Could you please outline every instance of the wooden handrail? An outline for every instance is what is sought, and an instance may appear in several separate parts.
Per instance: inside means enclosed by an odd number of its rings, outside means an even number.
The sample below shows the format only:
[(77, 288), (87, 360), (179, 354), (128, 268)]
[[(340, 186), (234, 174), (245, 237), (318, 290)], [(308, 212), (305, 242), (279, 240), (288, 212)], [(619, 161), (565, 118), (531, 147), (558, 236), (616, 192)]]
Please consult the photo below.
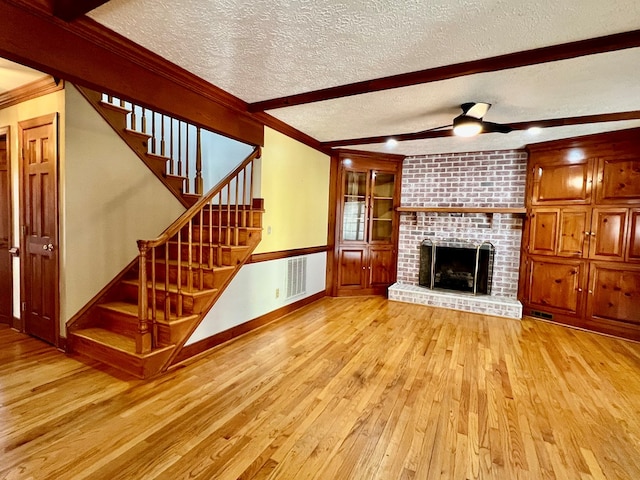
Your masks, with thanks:
[(218, 194), (222, 192), (224, 188), (228, 186), (252, 161), (260, 157), (261, 151), (260, 147), (255, 147), (252, 153), (231, 173), (223, 179), (206, 194), (202, 197), (191, 207), (187, 210), (175, 221), (159, 236), (155, 239), (149, 240), (138, 240), (138, 246), (145, 245), (149, 248), (157, 247), (161, 245), (177, 234), (179, 230), (187, 224), (205, 206)]

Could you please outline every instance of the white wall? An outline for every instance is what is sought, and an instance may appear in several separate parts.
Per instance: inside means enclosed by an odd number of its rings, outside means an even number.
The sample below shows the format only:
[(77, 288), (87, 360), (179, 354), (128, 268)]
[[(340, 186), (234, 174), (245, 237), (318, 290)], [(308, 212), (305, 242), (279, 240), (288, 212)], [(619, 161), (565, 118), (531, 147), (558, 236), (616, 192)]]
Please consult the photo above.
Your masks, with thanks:
[[(289, 299), (285, 298), (285, 287), (287, 263), (288, 259), (282, 259), (250, 264), (244, 266), (208, 313), (186, 344), (191, 344), (261, 316), (282, 307), (325, 290), (326, 260), (326, 252), (306, 255), (307, 261), (306, 294)], [(279, 289), (279, 297), (276, 299), (276, 289)]]
[(65, 156), (60, 166), (60, 223), (61, 245), (60, 310), (61, 330), (64, 335), (64, 323), (76, 313), (138, 255), (136, 240), (154, 238), (164, 231), (185, 209), (182, 205), (120, 138), (73, 86), (66, 84)]

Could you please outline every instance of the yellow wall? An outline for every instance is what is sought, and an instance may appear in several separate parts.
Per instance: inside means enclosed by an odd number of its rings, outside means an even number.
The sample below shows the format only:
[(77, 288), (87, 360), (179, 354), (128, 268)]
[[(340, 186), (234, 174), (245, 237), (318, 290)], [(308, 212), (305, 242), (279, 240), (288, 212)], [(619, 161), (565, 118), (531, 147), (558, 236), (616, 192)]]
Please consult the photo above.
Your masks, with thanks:
[(328, 204), (330, 169), (330, 157), (276, 131), (265, 127), (265, 145), (262, 153), (261, 180), (261, 197), (265, 200), (264, 228), (261, 242), (254, 253), (259, 253), (325, 245), (327, 244)]

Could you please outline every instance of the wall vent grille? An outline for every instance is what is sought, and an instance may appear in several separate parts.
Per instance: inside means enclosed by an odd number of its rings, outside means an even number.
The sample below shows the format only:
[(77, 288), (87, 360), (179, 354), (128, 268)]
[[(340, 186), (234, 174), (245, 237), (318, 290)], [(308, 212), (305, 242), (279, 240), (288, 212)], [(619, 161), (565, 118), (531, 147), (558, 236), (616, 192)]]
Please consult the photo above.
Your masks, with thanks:
[(288, 258), (286, 281), (286, 297), (287, 299), (301, 295), (306, 293), (307, 257)]

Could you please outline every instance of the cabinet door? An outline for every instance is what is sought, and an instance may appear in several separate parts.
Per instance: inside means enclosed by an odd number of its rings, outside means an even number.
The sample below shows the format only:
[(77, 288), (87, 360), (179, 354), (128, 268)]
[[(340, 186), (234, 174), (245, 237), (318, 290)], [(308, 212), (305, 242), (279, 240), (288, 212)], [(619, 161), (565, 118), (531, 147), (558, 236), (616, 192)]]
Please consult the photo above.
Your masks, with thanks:
[(590, 224), (590, 211), (586, 208), (567, 208), (560, 210), (560, 222), (557, 253), (559, 256), (578, 257), (586, 257), (588, 252), (585, 246), (588, 245), (586, 241), (588, 234), (588, 228)]
[(559, 162), (555, 163), (533, 163), (533, 178), (532, 205), (566, 204), (587, 204), (591, 203), (592, 163), (587, 160), (576, 163)]
[(582, 310), (585, 267), (584, 261), (552, 259), (548, 260), (530, 259), (528, 280), (529, 304), (542, 309), (551, 309), (565, 314), (580, 315)]
[(610, 321), (625, 322), (627, 328), (634, 326), (640, 331), (640, 268), (629, 267), (625, 268), (618, 264), (602, 264), (594, 262), (591, 266), (589, 297), (587, 305), (587, 315), (593, 321), (603, 320)]
[(532, 210), (530, 225), (530, 235), (529, 237), (530, 253), (534, 254), (555, 255), (556, 251), (559, 218), (560, 210), (556, 208), (554, 209), (544, 209), (538, 208)]
[(373, 287), (385, 287), (391, 285), (395, 280), (395, 257), (393, 249), (389, 247), (373, 246), (369, 248), (369, 284)]
[(366, 249), (364, 248), (341, 248), (339, 251), (339, 263), (338, 288), (353, 288), (357, 289), (365, 287), (366, 279), (366, 274), (368, 274), (368, 269), (366, 263)]
[(395, 174), (387, 172), (373, 171), (371, 182), (371, 216), (370, 220), (371, 224), (370, 242), (375, 243), (380, 242), (389, 243), (393, 240), (394, 224), (394, 202), (395, 180)]
[(628, 242), (626, 258), (627, 262), (640, 262), (640, 208), (634, 208), (629, 210), (629, 220), (628, 218), (629, 228), (627, 236)]
[(367, 219), (367, 188), (368, 172), (362, 171), (345, 170), (343, 178), (342, 203), (342, 213), (341, 241), (355, 241), (364, 242), (367, 229), (366, 221)]
[(628, 157), (626, 158), (601, 158), (598, 162), (598, 176), (596, 199), (597, 204), (612, 204), (637, 203), (640, 199), (640, 158), (636, 157)]
[(628, 209), (624, 208), (593, 208), (592, 218), (590, 246), (590, 258), (605, 260), (624, 260), (625, 251), (626, 229), (626, 222), (628, 213)]

